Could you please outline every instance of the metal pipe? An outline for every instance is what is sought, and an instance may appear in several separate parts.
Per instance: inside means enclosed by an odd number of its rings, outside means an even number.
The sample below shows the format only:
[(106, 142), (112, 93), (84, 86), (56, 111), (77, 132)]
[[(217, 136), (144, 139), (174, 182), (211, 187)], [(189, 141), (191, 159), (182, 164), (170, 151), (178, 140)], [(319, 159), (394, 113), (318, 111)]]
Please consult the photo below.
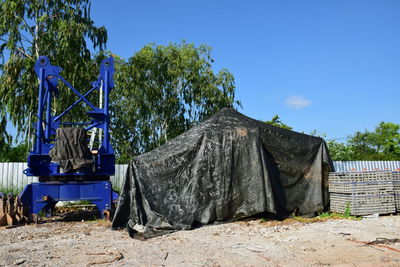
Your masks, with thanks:
[(90, 125), (93, 123), (78, 123), (64, 122), (60, 122), (60, 124), (65, 125)]
[(46, 142), (49, 142), (51, 134), (51, 129), (52, 125), (51, 118), (51, 102), (52, 92), (49, 87), (48, 89), (47, 96), (47, 102), (46, 119), (46, 127), (45, 138)]
[(106, 153), (109, 153), (109, 71), (105, 70), (105, 75), (104, 88), (104, 112), (106, 116), (104, 124), (104, 134), (103, 145), (105, 149)]
[(38, 117), (37, 128), (36, 137), (37, 135), (35, 153), (40, 154), (41, 154), (42, 134), (42, 126), (43, 118), (42, 120), (43, 114), (43, 92), (45, 79), (44, 74), (44, 68), (40, 68), (40, 72), (39, 70), (40, 76), (39, 92), (38, 111)]
[(61, 76), (59, 75), (55, 75), (66, 85), (79, 97), (88, 105), (94, 110), (97, 108), (92, 104), (82, 95), (70, 84)]
[(95, 123), (85, 128), (86, 131), (88, 131), (95, 127), (99, 127), (97, 126), (101, 125), (101, 123)]
[[(81, 98), (76, 101), (69, 107), (63, 112), (59, 115), (54, 118), (54, 120), (55, 122), (60, 120), (62, 116), (64, 116), (66, 114), (74, 107), (84, 99), (82, 98)], [(85, 98), (87, 96), (96, 89), (99, 87), (96, 86), (94, 87), (82, 96)]]

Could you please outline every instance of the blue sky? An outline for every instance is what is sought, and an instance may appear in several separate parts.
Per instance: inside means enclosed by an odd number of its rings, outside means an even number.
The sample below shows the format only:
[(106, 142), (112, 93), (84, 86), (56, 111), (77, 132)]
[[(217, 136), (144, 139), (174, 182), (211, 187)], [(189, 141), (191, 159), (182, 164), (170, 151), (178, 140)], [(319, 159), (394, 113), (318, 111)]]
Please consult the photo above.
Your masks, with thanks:
[(214, 71), (226, 68), (233, 73), (236, 81), (237, 98), (242, 101), (243, 107), (239, 111), (252, 118), (268, 120), (278, 113), (283, 122), (293, 127), (296, 131), (309, 133), (314, 130), (325, 133), (328, 139), (337, 139), (341, 140), (359, 130), (372, 130), (381, 121), (400, 123), (400, 1), (396, 0), (358, 0), (313, 1), (309, 0), (241, 1), (194, 0), (122, 1), (96, 0), (92, 2), (92, 17), (98, 26), (104, 25), (108, 30), (108, 49), (126, 59), (150, 42), (166, 45), (170, 42), (179, 42), (183, 39), (196, 45), (205, 44), (213, 48), (212, 55), (215, 60)]
[(109, 33), (108, 49), (127, 59), (147, 43), (166, 44), (184, 39), (197, 45), (206, 44), (212, 47), (216, 71), (224, 67), (232, 72), (236, 81), (237, 97), (243, 104), (242, 113), (253, 118), (267, 120), (278, 114), (283, 122), (293, 127), (297, 131), (309, 133), (313, 130), (326, 133), (327, 139), (344, 138), (358, 130), (373, 129), (381, 121), (400, 123), (400, 1), (375, 0), (295, 1), (215, 1), (204, 0), (180, 1), (115, 1), (97, 0), (92, 2), (92, 16), (97, 25), (105, 25)]

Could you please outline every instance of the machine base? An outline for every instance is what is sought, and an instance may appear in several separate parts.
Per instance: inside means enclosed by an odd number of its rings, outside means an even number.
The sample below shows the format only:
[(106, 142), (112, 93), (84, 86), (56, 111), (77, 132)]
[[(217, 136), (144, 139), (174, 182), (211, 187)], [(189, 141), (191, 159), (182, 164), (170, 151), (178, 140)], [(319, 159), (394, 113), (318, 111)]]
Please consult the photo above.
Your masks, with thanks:
[(30, 216), (37, 217), (41, 210), (47, 211), (53, 209), (57, 202), (62, 201), (77, 201), (82, 200), (89, 201), (97, 206), (103, 219), (107, 218), (112, 210), (114, 204), (118, 198), (118, 194), (114, 192), (110, 181), (84, 181), (82, 182), (64, 182), (32, 183), (26, 186), (19, 196), (22, 205), (28, 208)]

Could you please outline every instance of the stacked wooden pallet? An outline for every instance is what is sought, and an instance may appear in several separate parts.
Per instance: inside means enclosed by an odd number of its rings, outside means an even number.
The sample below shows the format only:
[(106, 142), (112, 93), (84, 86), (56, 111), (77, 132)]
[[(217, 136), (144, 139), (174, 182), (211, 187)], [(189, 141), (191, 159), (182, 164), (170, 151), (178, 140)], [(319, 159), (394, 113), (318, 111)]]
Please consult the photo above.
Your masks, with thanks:
[(367, 171), (363, 172), (333, 173), (329, 175), (329, 187), (331, 208), (331, 212), (344, 213), (349, 210), (351, 215), (387, 214), (396, 212), (394, 185), (393, 175), (391, 171)]

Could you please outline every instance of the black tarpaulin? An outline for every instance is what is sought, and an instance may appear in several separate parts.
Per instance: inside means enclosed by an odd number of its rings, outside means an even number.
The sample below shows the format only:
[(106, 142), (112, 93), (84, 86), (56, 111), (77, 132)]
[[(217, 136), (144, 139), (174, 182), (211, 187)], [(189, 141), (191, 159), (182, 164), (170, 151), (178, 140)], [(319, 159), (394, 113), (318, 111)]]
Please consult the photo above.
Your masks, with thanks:
[(323, 139), (275, 127), (247, 117), (231, 108), (225, 108), (205, 121), (156, 149), (134, 158), (129, 165), (112, 225), (114, 229), (127, 226), (129, 230), (138, 225), (143, 225), (147, 229), (187, 229), (199, 224), (208, 224), (217, 221), (230, 221), (266, 212), (284, 215), (294, 212), (300, 215), (311, 215), (324, 210), (328, 204), (328, 174), (333, 168)]
[(65, 172), (69, 172), (80, 169), (85, 167), (92, 166), (93, 162), (92, 155), (88, 147), (87, 142), (87, 133), (84, 129), (80, 128), (68, 127), (58, 128), (56, 131), (56, 139), (55, 146), (50, 150), (49, 155), (54, 162), (58, 162)]

